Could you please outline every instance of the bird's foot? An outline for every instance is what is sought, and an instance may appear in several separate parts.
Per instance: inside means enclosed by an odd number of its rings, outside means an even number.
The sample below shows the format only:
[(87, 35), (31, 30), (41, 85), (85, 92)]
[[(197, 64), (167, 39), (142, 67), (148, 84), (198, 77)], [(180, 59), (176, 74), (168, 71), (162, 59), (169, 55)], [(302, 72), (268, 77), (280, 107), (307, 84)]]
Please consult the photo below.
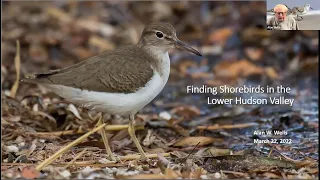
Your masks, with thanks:
[(117, 163), (121, 162), (120, 158), (108, 155), (106, 156), (108, 157), (100, 159), (99, 162), (104, 163), (102, 164)]
[(113, 154), (108, 154), (108, 159), (111, 161), (115, 162), (115, 163), (120, 161), (120, 159), (115, 157)]
[(128, 128), (128, 132), (131, 137), (132, 140), (135, 144), (140, 154), (140, 156), (139, 160), (143, 160), (147, 161), (148, 159), (145, 153), (144, 152), (143, 148), (141, 146), (139, 141), (136, 136), (133, 122), (134, 118), (133, 116), (130, 116), (129, 126)]
[[(108, 159), (112, 161), (117, 162), (117, 161), (111, 150), (110, 146), (109, 145), (108, 139), (105, 129), (101, 129), (100, 132), (103, 142), (105, 146), (106, 152), (108, 156)], [(99, 125), (103, 124), (103, 116), (101, 116), (98, 122), (98, 126)]]
[(297, 16), (297, 20), (299, 21), (303, 20), (303, 17), (301, 16)]
[(138, 160), (139, 161), (144, 162), (148, 162), (149, 164), (150, 160), (146, 155), (147, 154), (142, 153), (144, 154), (141, 154)]
[(120, 158), (118, 157), (116, 157), (112, 156), (114, 157), (109, 157), (111, 161), (115, 162), (113, 163), (117, 163), (121, 162)]

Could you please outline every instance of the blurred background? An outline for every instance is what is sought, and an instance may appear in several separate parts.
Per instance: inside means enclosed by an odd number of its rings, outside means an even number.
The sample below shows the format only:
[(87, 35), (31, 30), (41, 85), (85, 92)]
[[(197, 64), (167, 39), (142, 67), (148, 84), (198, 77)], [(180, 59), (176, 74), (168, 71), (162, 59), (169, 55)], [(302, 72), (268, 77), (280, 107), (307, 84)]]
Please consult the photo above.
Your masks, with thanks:
[[(15, 41), (19, 39), (21, 44), (22, 52), (22, 62), (23, 66), (22, 73), (31, 72), (38, 70), (44, 70), (64, 67), (75, 63), (100, 52), (114, 49), (120, 46), (137, 43), (139, 41), (140, 35), (145, 25), (153, 21), (164, 21), (173, 24), (177, 31), (178, 36), (183, 40), (195, 46), (198, 46), (206, 55), (215, 54), (222, 54), (222, 46), (229, 39), (227, 46), (228, 49), (236, 49), (234, 46), (241, 44), (241, 37), (231, 35), (243, 32), (245, 26), (248, 30), (264, 26), (263, 13), (265, 5), (263, 2), (248, 2), (244, 3), (234, 2), (229, 3), (219, 2), (106, 2), (79, 2), (75, 1), (67, 2), (4, 2), (3, 43), (4, 65), (10, 65), (15, 53)], [(174, 59), (186, 59), (189, 54), (174, 50)], [(242, 35), (249, 35), (251, 32), (247, 32)], [(250, 37), (242, 37), (245, 40)]]
[[(35, 136), (29, 136), (28, 133), (72, 130), (81, 127), (85, 129), (92, 128), (96, 121), (95, 114), (81, 108), (76, 108), (55, 95), (36, 85), (20, 84), (18, 88), (13, 86), (17, 78), (16, 69), (21, 72), (21, 78), (27, 74), (70, 66), (98, 53), (112, 50), (125, 45), (137, 43), (144, 26), (153, 21), (162, 21), (170, 23), (176, 28), (178, 38), (199, 50), (204, 55), (200, 57), (174, 48), (169, 53), (171, 60), (171, 73), (167, 85), (158, 97), (140, 111), (138, 118), (147, 125), (144, 131), (139, 131), (139, 139), (143, 140), (153, 132), (153, 141), (143, 145), (148, 151), (157, 148), (164, 152), (172, 151), (175, 142), (184, 137), (197, 136), (212, 138), (217, 137), (225, 139), (219, 142), (207, 141), (203, 145), (230, 149), (235, 151), (256, 147), (252, 142), (253, 131), (257, 129), (287, 129), (298, 130), (286, 137), (295, 139), (292, 145), (298, 148), (302, 145), (307, 148), (309, 157), (317, 159), (317, 144), (308, 140), (317, 138), (318, 110), (318, 48), (319, 40), (317, 31), (265, 31), (266, 11), (266, 3), (261, 1), (240, 2), (199, 2), (180, 1), (168, 2), (135, 2), (63, 1), (49, 2), (32, 1), (28, 2), (7, 1), (2, 3), (2, 55), (1, 74), (3, 111), (2, 128), (4, 144), (17, 144), (16, 139), (20, 137), (26, 142), (31, 143)], [(295, 98), (294, 107), (264, 105), (207, 105), (208, 94), (186, 94), (186, 85), (202, 86), (204, 84), (210, 86), (228, 85), (233, 86), (248, 85), (275, 86), (280, 84), (291, 87), (292, 91), (286, 97)], [(127, 144), (124, 148), (115, 142), (130, 142), (129, 136), (120, 136), (116, 134), (111, 139), (111, 145), (117, 154), (125, 155), (137, 150)], [(242, 128), (225, 129), (221, 128), (209, 130), (205, 128), (217, 125), (232, 125), (245, 124)], [(241, 96), (271, 96), (266, 94), (262, 95), (225, 94), (215, 96), (219, 98)], [(114, 124), (123, 124), (127, 121), (119, 117), (111, 117), (107, 120)], [(42, 137), (50, 142), (61, 143), (70, 142), (69, 138), (53, 139)], [(20, 61), (15, 61), (17, 39), (20, 43)], [(1, 156), (9, 162), (15, 160), (5, 150)], [(294, 159), (300, 157), (293, 149), (287, 155)], [(32, 157), (24, 161), (38, 162), (44, 159)], [(269, 151), (271, 147), (257, 147), (263, 152)], [(91, 146), (104, 147), (100, 142)], [(246, 123), (256, 123), (253, 127)], [(59, 160), (66, 160), (67, 156)], [(86, 120), (80, 120), (79, 116)]]

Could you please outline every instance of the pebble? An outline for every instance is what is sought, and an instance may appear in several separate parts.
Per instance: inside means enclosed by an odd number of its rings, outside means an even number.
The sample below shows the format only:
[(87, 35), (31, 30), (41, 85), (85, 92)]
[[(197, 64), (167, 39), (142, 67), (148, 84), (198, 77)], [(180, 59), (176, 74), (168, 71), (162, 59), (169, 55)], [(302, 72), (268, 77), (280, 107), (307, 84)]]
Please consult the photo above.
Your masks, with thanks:
[(14, 152), (15, 153), (19, 151), (19, 148), (18, 147), (14, 145), (9, 145), (11, 146), (4, 146), (6, 151), (10, 153), (10, 152)]
[(170, 120), (172, 116), (171, 115), (169, 112), (165, 111), (161, 112), (159, 115), (159, 117), (162, 118), (166, 120)]
[(217, 172), (214, 174), (214, 178), (217, 179), (221, 179), (221, 174)]

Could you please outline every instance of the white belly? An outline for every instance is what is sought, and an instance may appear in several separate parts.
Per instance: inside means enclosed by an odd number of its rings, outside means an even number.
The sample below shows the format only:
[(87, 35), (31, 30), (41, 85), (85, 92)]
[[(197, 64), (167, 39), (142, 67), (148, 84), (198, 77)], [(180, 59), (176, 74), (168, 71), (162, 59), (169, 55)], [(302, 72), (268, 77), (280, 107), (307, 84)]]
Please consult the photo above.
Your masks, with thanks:
[(164, 68), (161, 75), (156, 71), (153, 76), (146, 86), (141, 88), (134, 93), (125, 94), (117, 93), (113, 93), (99, 92), (84, 90), (79, 89), (60, 85), (54, 85), (50, 84), (44, 85), (52, 91), (71, 102), (75, 103), (84, 107), (111, 114), (126, 115), (133, 115), (135, 114), (146, 105), (152, 101), (162, 90), (167, 82), (170, 72), (170, 61), (167, 52), (163, 57), (162, 63)]

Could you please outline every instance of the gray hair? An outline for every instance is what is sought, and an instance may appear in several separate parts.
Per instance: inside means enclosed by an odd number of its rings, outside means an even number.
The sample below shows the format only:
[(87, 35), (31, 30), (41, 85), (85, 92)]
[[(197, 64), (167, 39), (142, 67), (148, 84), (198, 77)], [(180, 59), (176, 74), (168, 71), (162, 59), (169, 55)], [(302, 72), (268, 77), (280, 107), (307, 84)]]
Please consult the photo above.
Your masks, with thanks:
[(288, 9), (287, 6), (283, 4), (277, 4), (274, 8), (274, 12), (276, 12), (276, 9), (284, 9), (287, 13)]

